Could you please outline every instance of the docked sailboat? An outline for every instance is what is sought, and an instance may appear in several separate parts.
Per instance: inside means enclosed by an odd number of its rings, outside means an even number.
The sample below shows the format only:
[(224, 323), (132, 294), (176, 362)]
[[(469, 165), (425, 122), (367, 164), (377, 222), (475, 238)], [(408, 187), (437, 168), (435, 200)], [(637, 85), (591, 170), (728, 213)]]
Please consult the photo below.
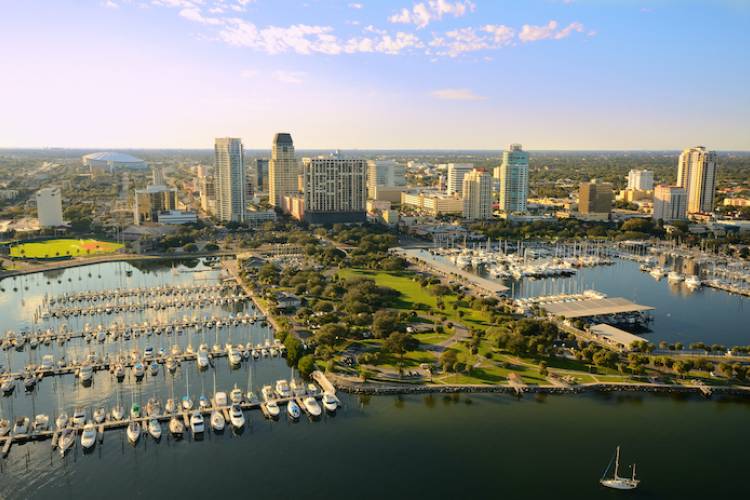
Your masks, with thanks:
[(332, 413), (336, 411), (339, 405), (339, 401), (337, 397), (333, 394), (328, 392), (324, 392), (322, 399), (322, 403), (325, 410)]
[(225, 426), (225, 419), (221, 412), (217, 410), (211, 412), (210, 420), (211, 426), (214, 431), (220, 432), (224, 430)]
[(61, 456), (64, 456), (74, 443), (75, 442), (76, 434), (72, 429), (65, 428), (63, 429), (57, 442), (58, 449)]
[(277, 418), (280, 413), (280, 409), (274, 397), (272, 387), (269, 385), (265, 385), (262, 389), (261, 393), (264, 400), (264, 403), (268, 416), (272, 418)]
[(141, 432), (141, 428), (140, 423), (134, 420), (129, 423), (126, 431), (127, 437), (130, 444), (135, 445), (140, 437)]
[(615, 464), (614, 474), (612, 478), (606, 478), (613, 461), (611, 461), (600, 480), (600, 484), (609, 488), (621, 490), (631, 490), (637, 488), (640, 482), (636, 477), (636, 467), (633, 463), (632, 470), (632, 478), (624, 478), (619, 476), (619, 465), (620, 447), (618, 446), (616, 450), (616, 453), (614, 458)]
[(245, 419), (244, 414), (241, 408), (238, 404), (233, 404), (229, 410), (229, 414), (231, 425), (236, 429), (242, 428), (245, 424)]
[(91, 449), (95, 445), (97, 432), (95, 426), (93, 422), (89, 420), (84, 427), (81, 436), (81, 445), (84, 450)]
[(156, 418), (151, 418), (148, 422), (148, 427), (147, 425), (148, 432), (156, 441), (160, 440), (162, 434), (162, 430), (161, 425)]
[(184, 430), (184, 425), (178, 417), (174, 416), (169, 420), (169, 430), (172, 435), (177, 438), (182, 437)]

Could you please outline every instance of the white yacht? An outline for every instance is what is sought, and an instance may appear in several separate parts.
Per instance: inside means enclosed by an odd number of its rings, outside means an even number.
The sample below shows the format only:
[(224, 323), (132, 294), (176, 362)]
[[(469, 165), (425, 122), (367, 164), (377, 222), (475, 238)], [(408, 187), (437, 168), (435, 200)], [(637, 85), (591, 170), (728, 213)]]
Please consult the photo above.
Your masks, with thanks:
[(242, 391), (235, 383), (235, 385), (231, 392), (230, 393), (230, 399), (233, 404), (239, 404), (242, 402), (243, 396)]
[(234, 367), (240, 366), (242, 359), (241, 353), (236, 349), (232, 347), (229, 351), (228, 356), (229, 363)]
[(224, 430), (225, 426), (225, 419), (221, 412), (222, 411), (215, 410), (211, 412), (210, 419), (211, 426), (213, 430), (219, 432)]
[(198, 412), (196, 411), (191, 414), (190, 421), (190, 427), (193, 434), (198, 434), (203, 433), (205, 429), (203, 416)]
[(45, 371), (46, 371), (50, 370), (54, 368), (54, 356), (51, 354), (47, 354), (43, 356), (41, 365), (41, 369)]
[(226, 392), (219, 391), (221, 392), (216, 392), (214, 395), (213, 402), (213, 406), (216, 407), (223, 407), (228, 405), (228, 401)]
[(653, 277), (657, 279), (661, 278), (665, 275), (666, 271), (661, 267), (657, 266), (653, 268), (652, 268), (649, 274)]
[(323, 411), (314, 396), (308, 396), (303, 399), (303, 403), (306, 410), (312, 417), (319, 417)]
[(233, 404), (229, 411), (230, 423), (235, 429), (239, 429), (243, 427), (245, 423), (245, 419), (244, 414), (241, 408), (238, 404)]
[(277, 418), (280, 413), (280, 409), (277, 402), (274, 398), (273, 391), (270, 385), (267, 385), (262, 388), (262, 394), (264, 401), (264, 403), (268, 416), (272, 418)]
[(323, 407), (329, 412), (334, 412), (338, 409), (339, 403), (338, 398), (334, 395), (328, 392), (323, 393), (322, 401)]
[(632, 470), (632, 478), (624, 478), (619, 476), (619, 463), (620, 447), (618, 446), (616, 450), (614, 476), (611, 478), (605, 478), (612, 464), (611, 461), (604, 474), (600, 480), (600, 484), (609, 488), (621, 490), (631, 490), (637, 488), (640, 482), (640, 481), (636, 479), (636, 467), (633, 463)]
[(124, 409), (122, 405), (116, 405), (112, 408), (111, 413), (111, 415), (113, 420), (118, 421), (122, 420), (124, 417)]
[(67, 413), (63, 412), (61, 412), (56, 418), (55, 423), (58, 430), (65, 428), (68, 424), (69, 417), (68, 417)]
[(184, 425), (178, 417), (174, 416), (169, 420), (169, 429), (173, 436), (178, 437), (182, 437), (184, 430)]
[(57, 445), (61, 456), (64, 456), (74, 443), (75, 442), (76, 434), (72, 429), (65, 428), (62, 432), (58, 440)]
[(127, 428), (126, 432), (128, 440), (130, 444), (135, 445), (138, 441), (140, 437), (141, 431), (141, 427), (139, 423), (135, 420), (130, 422)]
[(148, 427), (147, 425), (148, 432), (152, 437), (152, 438), (156, 440), (160, 440), (162, 434), (162, 430), (161, 425), (157, 419), (153, 418), (148, 421)]
[(287, 398), (291, 396), (291, 390), (287, 381), (282, 379), (277, 381), (275, 387), (277, 395), (281, 398)]
[(82, 426), (85, 424), (86, 416), (85, 410), (81, 407), (77, 407), (74, 411), (72, 419), (73, 426)]
[(692, 275), (685, 278), (685, 284), (688, 288), (695, 289), (700, 288), (702, 285), (702, 281), (696, 275)]
[(209, 361), (208, 354), (207, 350), (199, 349), (198, 353), (197, 354), (197, 363), (199, 367), (199, 368), (204, 369), (208, 367), (209, 365)]
[(13, 435), (23, 434), (27, 434), (29, 431), (29, 427), (30, 421), (29, 417), (17, 417), (13, 427)]
[(301, 411), (299, 407), (293, 399), (288, 402), (286, 407), (289, 418), (295, 420), (299, 419), (300, 415), (301, 415)]
[(685, 277), (680, 273), (676, 271), (672, 271), (668, 273), (668, 277), (667, 278), (670, 283), (676, 283), (681, 282), (685, 280)]
[(93, 375), (93, 367), (88, 364), (83, 364), (79, 369), (79, 376), (80, 380), (84, 383), (91, 382)]
[(35, 416), (32, 426), (34, 432), (41, 432), (49, 430), (49, 423), (50, 419), (48, 415), (44, 414), (39, 414)]
[(97, 433), (95, 426), (93, 422), (89, 420), (84, 427), (80, 439), (82, 448), (85, 450), (92, 448), (95, 445)]
[(106, 417), (106, 411), (104, 407), (98, 407), (94, 410), (93, 414), (93, 418), (95, 423), (99, 424), (103, 423)]

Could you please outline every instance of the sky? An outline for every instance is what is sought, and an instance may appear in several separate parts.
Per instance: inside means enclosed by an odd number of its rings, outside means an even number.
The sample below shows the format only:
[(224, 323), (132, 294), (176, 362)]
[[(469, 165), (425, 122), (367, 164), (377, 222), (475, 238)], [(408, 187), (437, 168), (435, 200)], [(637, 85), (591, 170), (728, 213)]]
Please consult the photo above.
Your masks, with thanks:
[(511, 143), (522, 143), (526, 149), (609, 150), (677, 149), (700, 144), (716, 150), (750, 150), (750, 0), (737, 0), (221, 0), (0, 0), (0, 147), (212, 148), (214, 136), (242, 137), (246, 149), (269, 149), (274, 132), (290, 131), (298, 148), (333, 149), (501, 149)]

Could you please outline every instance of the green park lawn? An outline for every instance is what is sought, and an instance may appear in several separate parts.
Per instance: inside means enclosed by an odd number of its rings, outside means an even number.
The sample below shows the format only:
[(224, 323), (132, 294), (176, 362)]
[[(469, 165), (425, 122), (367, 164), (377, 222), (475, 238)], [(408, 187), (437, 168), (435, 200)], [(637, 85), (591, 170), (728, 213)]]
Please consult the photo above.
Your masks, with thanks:
[(10, 253), (10, 257), (40, 259), (70, 256), (74, 257), (78, 256), (97, 255), (113, 253), (123, 247), (121, 244), (95, 240), (58, 239), (45, 241), (27, 243), (11, 246)]

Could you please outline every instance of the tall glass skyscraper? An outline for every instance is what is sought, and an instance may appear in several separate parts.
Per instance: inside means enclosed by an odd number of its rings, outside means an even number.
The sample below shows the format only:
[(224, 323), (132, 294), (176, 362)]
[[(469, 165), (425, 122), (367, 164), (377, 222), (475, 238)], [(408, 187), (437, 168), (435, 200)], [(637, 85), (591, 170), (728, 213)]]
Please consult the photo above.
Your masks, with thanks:
[(272, 150), (272, 155), (269, 164), (269, 204), (279, 207), (283, 206), (284, 196), (298, 193), (298, 182), (301, 171), (295, 156), (294, 146), (290, 133), (278, 133), (273, 137)]
[(506, 213), (510, 213), (525, 212), (527, 207), (528, 187), (528, 153), (522, 150), (521, 144), (511, 144), (509, 148), (503, 152), (501, 165), (495, 168), (494, 176), (499, 182), (499, 208)]
[(215, 182), (216, 204), (216, 215), (219, 220), (224, 221), (244, 222), (246, 210), (246, 178), (241, 138), (215, 138)]

